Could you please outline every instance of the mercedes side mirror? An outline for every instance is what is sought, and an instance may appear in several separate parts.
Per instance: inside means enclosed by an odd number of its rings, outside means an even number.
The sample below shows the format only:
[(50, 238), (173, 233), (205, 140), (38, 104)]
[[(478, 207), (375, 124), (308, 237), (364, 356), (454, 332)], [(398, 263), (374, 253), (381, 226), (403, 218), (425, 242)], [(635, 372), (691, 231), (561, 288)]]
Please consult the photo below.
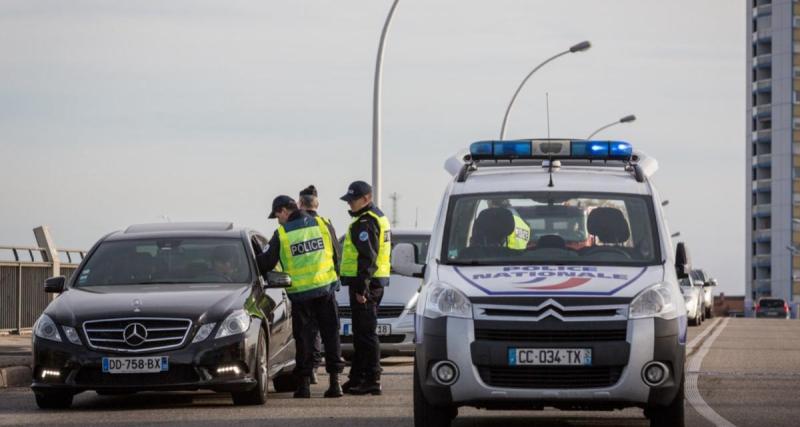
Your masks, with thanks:
[(713, 278), (711, 279), (705, 283), (705, 287), (706, 286), (714, 287), (717, 286), (717, 280)]
[(679, 242), (677, 245), (675, 260), (675, 265), (677, 277), (680, 279), (684, 278), (688, 278), (691, 270), (691, 264), (689, 255), (688, 251), (684, 242)]
[(287, 273), (271, 271), (267, 273), (266, 288), (287, 288), (291, 287), (292, 283), (291, 277)]
[(421, 278), (424, 274), (425, 266), (421, 264), (416, 263), (416, 254), (414, 246), (409, 243), (397, 243), (392, 251), (392, 268), (395, 273), (404, 276)]
[(63, 276), (59, 276), (55, 277), (52, 277), (45, 280), (44, 287), (44, 291), (47, 293), (61, 293), (65, 290), (66, 278)]

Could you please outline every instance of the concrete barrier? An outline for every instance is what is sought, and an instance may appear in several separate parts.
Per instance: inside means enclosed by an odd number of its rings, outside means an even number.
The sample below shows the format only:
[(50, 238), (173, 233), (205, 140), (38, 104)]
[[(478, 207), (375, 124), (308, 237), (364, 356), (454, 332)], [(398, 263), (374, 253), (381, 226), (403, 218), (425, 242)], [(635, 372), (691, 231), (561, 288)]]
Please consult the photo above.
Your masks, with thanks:
[(31, 368), (27, 366), (10, 366), (12, 367), (0, 368), (0, 388), (17, 387), (29, 387), (32, 381), (32, 375)]

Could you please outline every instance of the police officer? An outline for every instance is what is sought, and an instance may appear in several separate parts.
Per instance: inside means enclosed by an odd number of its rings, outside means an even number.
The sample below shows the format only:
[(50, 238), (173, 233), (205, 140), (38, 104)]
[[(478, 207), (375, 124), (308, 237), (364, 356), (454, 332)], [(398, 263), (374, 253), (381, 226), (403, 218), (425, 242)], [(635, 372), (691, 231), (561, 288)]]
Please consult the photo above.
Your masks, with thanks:
[(371, 186), (363, 181), (356, 181), (349, 185), (347, 193), (340, 198), (348, 203), (353, 220), (344, 239), (341, 269), (342, 284), (348, 286), (352, 312), (354, 353), (348, 381), (342, 386), (344, 391), (353, 394), (381, 394), (380, 375), (380, 343), (376, 332), (377, 322), (377, 309), (383, 296), (384, 287), (389, 284), (390, 272), (391, 233), (388, 219), (373, 203)]
[(294, 200), (282, 194), (274, 199), (270, 218), (277, 218), (280, 224), (269, 243), (269, 248), (256, 259), (262, 272), (272, 271), (279, 261), (283, 269), (292, 279), (292, 285), (287, 290), (291, 303), (293, 333), (296, 345), (296, 363), (294, 374), (298, 377), (299, 383), (294, 398), (310, 398), (310, 379), (313, 369), (313, 349), (317, 325), (325, 348), (326, 370), (329, 375), (330, 383), (324, 397), (342, 397), (338, 376), (343, 370), (339, 337), (339, 321), (334, 289), (338, 287), (337, 262), (334, 246), (335, 235), (323, 221), (300, 210)]
[(506, 245), (509, 249), (520, 250), (524, 250), (526, 249), (531, 236), (531, 230), (529, 225), (521, 218), (516, 210), (511, 207), (510, 202), (506, 199), (499, 200), (491, 199), (487, 202), (490, 208), (506, 208), (512, 213), (515, 225), (514, 231), (508, 236)]
[[(320, 219), (328, 226), (330, 235), (333, 237), (332, 243), (333, 243), (334, 256), (336, 260), (340, 260), (341, 248), (331, 221), (324, 217), (318, 215), (317, 210), (319, 206), (318, 195), (317, 190), (314, 185), (310, 185), (300, 191), (298, 202), (299, 208), (311, 216)], [(316, 370), (322, 364), (321, 338), (316, 324), (314, 332), (315, 336), (313, 349), (314, 361), (310, 384), (317, 384), (317, 379)], [(338, 261), (336, 264), (337, 276), (339, 272), (339, 264)]]

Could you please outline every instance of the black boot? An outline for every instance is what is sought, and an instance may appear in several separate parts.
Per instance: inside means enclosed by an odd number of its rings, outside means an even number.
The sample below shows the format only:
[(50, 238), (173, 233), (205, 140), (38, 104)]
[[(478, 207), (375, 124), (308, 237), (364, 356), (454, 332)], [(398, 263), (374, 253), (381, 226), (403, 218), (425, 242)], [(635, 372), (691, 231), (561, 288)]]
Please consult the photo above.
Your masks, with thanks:
[(310, 384), (318, 384), (317, 368), (314, 368), (311, 373), (310, 382)]
[(361, 378), (355, 377), (350, 377), (345, 383), (341, 385), (341, 388), (343, 392), (349, 394), (351, 393), (351, 389), (359, 386), (362, 382)]
[(324, 394), (324, 398), (338, 398), (343, 396), (342, 388), (339, 383), (338, 374), (334, 373), (329, 373), (329, 386), (328, 390)]
[(350, 388), (350, 394), (357, 395), (364, 395), (368, 394), (373, 395), (382, 395), (382, 389), (379, 380), (371, 379), (363, 382), (357, 386)]
[(310, 377), (302, 377), (299, 382), (298, 387), (293, 396), (295, 398), (311, 398), (310, 385)]

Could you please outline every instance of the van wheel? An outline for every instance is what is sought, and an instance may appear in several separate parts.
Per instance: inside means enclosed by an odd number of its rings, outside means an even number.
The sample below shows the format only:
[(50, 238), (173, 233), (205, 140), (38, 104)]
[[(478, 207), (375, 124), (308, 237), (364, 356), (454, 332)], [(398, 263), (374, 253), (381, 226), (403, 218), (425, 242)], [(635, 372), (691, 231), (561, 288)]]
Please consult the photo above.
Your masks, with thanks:
[(279, 393), (292, 392), (296, 390), (298, 386), (298, 382), (296, 377), (291, 373), (278, 375), (272, 380), (275, 391)]
[(266, 403), (268, 391), (268, 379), (267, 351), (265, 335), (263, 330), (260, 330), (258, 339), (256, 359), (257, 363), (255, 371), (255, 375), (257, 383), (252, 389), (241, 392), (233, 392), (232, 395), (234, 405), (262, 405)]
[(708, 308), (706, 309), (705, 318), (710, 319), (714, 317), (713, 310), (712, 308)]
[(689, 319), (689, 325), (692, 326), (698, 326), (700, 323), (700, 316), (698, 313), (695, 318), (691, 319)]
[(650, 427), (685, 427), (685, 412), (684, 407), (685, 393), (684, 389), (685, 385), (685, 374), (681, 381), (679, 390), (672, 402), (668, 406), (662, 407), (655, 407), (647, 409), (645, 414), (650, 420)]
[(436, 407), (430, 404), (426, 399), (422, 391), (415, 356), (413, 378), (414, 412), (414, 427), (451, 427), (451, 421), (457, 416), (457, 408), (448, 408)]
[(72, 403), (74, 395), (70, 392), (60, 391), (39, 391), (35, 392), (36, 405), (41, 409), (66, 409), (70, 407)]

